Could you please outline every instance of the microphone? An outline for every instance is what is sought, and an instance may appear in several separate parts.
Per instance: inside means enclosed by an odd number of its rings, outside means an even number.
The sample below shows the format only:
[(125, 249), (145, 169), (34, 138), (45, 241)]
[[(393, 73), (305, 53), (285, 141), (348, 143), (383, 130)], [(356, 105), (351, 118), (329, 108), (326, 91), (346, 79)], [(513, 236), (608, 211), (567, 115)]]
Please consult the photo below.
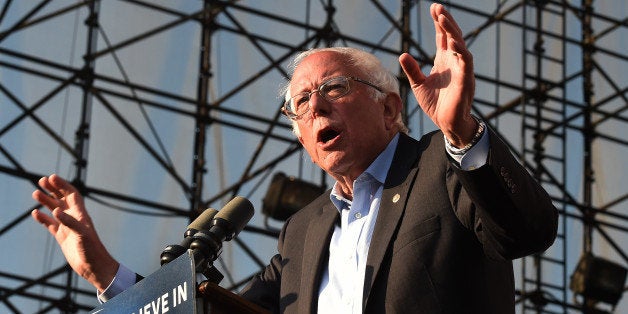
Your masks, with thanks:
[(202, 272), (221, 254), (223, 241), (228, 241), (236, 237), (252, 217), (254, 213), (253, 205), (247, 199), (237, 196), (223, 207), (214, 217), (209, 228), (198, 231), (192, 236), (192, 240), (189, 247), (193, 252), (196, 267), (196, 271)]
[(163, 251), (160, 256), (160, 263), (162, 266), (172, 261), (181, 255), (186, 252), (193, 240), (193, 235), (202, 230), (208, 230), (211, 226), (212, 220), (218, 212), (216, 209), (209, 208), (204, 211), (193, 221), (189, 224), (185, 232), (183, 241), (178, 245), (168, 245)]

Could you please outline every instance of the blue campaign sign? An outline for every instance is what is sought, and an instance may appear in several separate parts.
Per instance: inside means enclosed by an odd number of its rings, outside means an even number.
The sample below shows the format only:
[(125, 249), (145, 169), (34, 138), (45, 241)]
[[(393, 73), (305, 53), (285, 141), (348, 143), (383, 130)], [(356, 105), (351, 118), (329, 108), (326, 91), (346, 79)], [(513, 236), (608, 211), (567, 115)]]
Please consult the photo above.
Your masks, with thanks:
[(183, 254), (173, 261), (163, 266), (157, 271), (92, 311), (91, 314), (117, 313), (139, 314), (184, 313), (196, 313), (196, 282), (195, 278), (194, 263), (189, 250), (187, 254)]

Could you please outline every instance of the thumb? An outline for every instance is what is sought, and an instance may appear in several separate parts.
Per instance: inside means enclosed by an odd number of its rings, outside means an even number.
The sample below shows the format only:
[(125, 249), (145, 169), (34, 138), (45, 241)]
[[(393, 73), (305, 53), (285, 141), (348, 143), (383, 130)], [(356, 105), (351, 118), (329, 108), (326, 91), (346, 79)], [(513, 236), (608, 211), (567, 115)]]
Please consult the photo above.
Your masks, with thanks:
[(407, 53), (403, 53), (399, 58), (399, 62), (401, 66), (409, 81), (411, 87), (422, 84), (426, 77), (422, 72), (418, 63), (411, 55)]

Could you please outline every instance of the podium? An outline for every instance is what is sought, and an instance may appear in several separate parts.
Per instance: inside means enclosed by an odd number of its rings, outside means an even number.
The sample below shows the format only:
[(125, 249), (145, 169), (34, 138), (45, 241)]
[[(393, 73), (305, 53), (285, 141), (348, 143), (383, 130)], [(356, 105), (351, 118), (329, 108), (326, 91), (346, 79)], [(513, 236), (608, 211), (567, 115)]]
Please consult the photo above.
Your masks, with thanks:
[(198, 293), (197, 300), (203, 304), (198, 307), (202, 310), (196, 313), (221, 314), (270, 314), (270, 312), (228, 290), (221, 287), (214, 283), (207, 281), (203, 281), (198, 287), (197, 291)]
[(174, 314), (180, 313), (227, 314), (266, 314), (270, 312), (243, 298), (232, 292), (225, 289), (210, 281), (204, 281), (197, 285), (194, 261), (190, 250), (173, 261), (163, 266), (157, 271), (93, 310), (89, 313), (96, 314), (114, 313), (119, 314), (125, 313), (132, 314), (159, 314), (163, 313)]

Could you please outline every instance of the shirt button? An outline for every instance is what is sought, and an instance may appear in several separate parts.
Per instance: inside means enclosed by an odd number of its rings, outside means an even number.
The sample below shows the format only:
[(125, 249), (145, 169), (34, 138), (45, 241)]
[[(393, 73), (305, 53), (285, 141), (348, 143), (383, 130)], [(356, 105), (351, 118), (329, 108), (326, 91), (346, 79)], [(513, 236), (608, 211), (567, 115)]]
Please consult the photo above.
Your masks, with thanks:
[(354, 216), (356, 219), (360, 219), (362, 216), (362, 215), (359, 211), (357, 214), (356, 212)]

